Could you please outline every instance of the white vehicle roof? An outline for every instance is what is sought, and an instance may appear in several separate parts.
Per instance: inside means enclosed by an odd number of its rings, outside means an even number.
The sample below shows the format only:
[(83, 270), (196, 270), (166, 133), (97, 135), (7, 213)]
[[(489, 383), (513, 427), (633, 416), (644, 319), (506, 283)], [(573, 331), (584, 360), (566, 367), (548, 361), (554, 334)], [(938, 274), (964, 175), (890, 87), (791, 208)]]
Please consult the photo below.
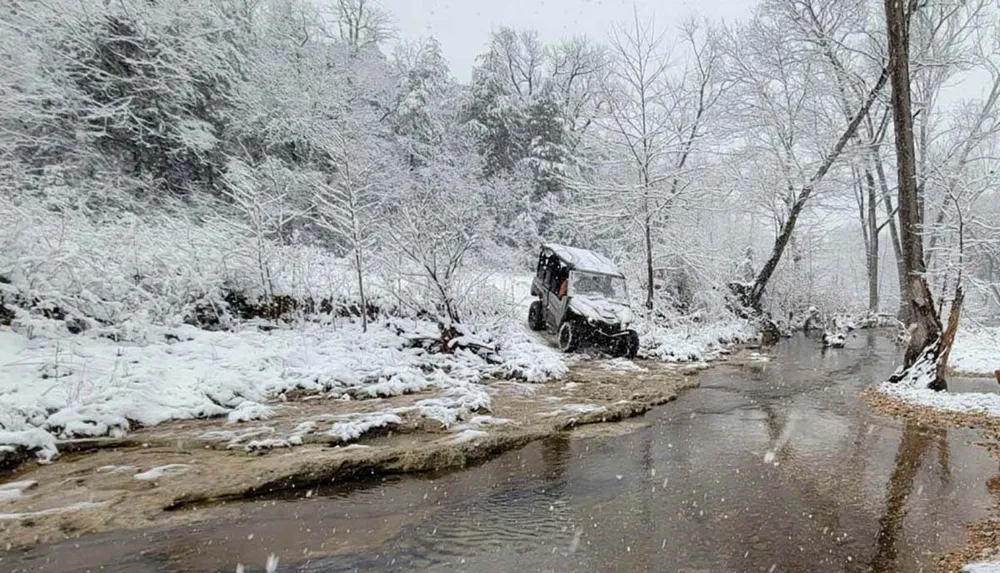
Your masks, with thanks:
[(614, 262), (604, 255), (588, 250), (551, 243), (543, 244), (543, 249), (550, 250), (567, 265), (570, 269), (593, 273), (623, 277), (622, 273), (618, 269)]

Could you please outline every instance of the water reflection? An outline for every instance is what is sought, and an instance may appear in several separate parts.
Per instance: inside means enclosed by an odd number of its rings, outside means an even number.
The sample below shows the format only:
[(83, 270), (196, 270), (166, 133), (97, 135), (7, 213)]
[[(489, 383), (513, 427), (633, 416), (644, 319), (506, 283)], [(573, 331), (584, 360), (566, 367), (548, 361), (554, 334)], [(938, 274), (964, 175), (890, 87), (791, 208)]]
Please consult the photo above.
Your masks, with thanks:
[(876, 538), (875, 553), (870, 564), (871, 571), (888, 572), (899, 571), (898, 539), (902, 528), (908, 500), (913, 490), (916, 476), (931, 445), (937, 444), (941, 466), (940, 476), (945, 480), (950, 471), (947, 465), (947, 441), (946, 430), (924, 428), (912, 421), (907, 421), (904, 426), (901, 440), (887, 488), (885, 511), (879, 520)]
[(545, 471), (545, 476), (554, 489), (565, 485), (566, 479), (566, 470), (572, 457), (571, 438), (568, 433), (543, 440), (541, 451), (542, 465)]

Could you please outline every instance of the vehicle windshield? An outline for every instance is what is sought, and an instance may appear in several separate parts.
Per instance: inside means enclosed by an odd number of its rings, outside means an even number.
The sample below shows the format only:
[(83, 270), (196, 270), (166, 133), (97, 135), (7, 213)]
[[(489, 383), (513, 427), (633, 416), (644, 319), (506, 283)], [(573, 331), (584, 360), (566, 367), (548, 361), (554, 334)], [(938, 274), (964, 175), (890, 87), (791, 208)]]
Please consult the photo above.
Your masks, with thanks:
[(573, 296), (585, 296), (593, 298), (602, 298), (622, 302), (627, 302), (627, 294), (625, 280), (621, 277), (577, 271), (572, 271), (569, 276), (568, 295)]

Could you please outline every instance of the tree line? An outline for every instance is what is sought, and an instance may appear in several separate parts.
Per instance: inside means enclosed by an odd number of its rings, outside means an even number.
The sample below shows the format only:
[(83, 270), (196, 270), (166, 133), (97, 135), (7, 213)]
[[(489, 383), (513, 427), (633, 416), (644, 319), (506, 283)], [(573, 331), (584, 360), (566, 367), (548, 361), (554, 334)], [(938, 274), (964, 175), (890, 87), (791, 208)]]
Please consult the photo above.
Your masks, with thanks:
[[(720, 286), (750, 308), (786, 312), (814, 304), (814, 274), (833, 282), (851, 264), (820, 257), (815, 246), (832, 227), (852, 229), (847, 243), (860, 246), (868, 309), (887, 311), (886, 297), (911, 316), (909, 277), (917, 267), (945, 301), (955, 298), (960, 275), (979, 306), (1000, 305), (1000, 203), (995, 181), (999, 76), (997, 8), (985, 0), (908, 3), (905, 7), (907, 52), (893, 52), (885, 4), (871, 0), (763, 0), (744, 21), (726, 25), (699, 20), (659, 23), (652, 15), (626, 10), (605, 39), (575, 38), (545, 43), (537, 32), (501, 27), (488, 38), (466, 84), (454, 79), (437, 40), (393, 41), (392, 16), (371, 0), (340, 0), (320, 6), (304, 0), (128, 0), (113, 2), (57, 0), (9, 5), (0, 29), (0, 168), (12, 187), (30, 189), (41, 181), (97, 181), (124, 189), (144, 202), (207, 194), (227, 203), (241, 215), (236, 223), (257, 243), (261, 289), (269, 288), (267, 250), (272, 243), (317, 242), (350, 260), (362, 302), (367, 278), (390, 259), (412, 270), (410, 285), (433, 295), (447, 321), (462, 320), (455, 278), (469, 257), (488, 247), (527, 252), (546, 239), (606, 250), (632, 271), (646, 307), (655, 313), (686, 312), (705, 304), (705, 293)], [(899, 122), (896, 75), (904, 58), (909, 64), (912, 129)], [(966, 76), (985, 78), (985, 93), (955, 98), (948, 86)], [(910, 152), (891, 143), (910, 128), (913, 135), (912, 172), (893, 169)], [(79, 185), (87, 201), (100, 203), (100, 186)], [(911, 247), (916, 236), (927, 245), (922, 269)]]

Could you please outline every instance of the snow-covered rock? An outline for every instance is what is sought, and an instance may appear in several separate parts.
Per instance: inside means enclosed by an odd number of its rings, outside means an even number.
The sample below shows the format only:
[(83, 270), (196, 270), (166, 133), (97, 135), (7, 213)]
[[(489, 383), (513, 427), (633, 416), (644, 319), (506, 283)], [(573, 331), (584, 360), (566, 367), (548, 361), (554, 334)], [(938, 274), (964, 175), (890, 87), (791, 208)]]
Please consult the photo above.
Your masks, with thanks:
[(392, 428), (402, 423), (402, 418), (396, 413), (375, 413), (373, 414), (362, 414), (350, 417), (344, 421), (335, 423), (327, 432), (328, 435), (336, 437), (343, 442), (348, 442), (356, 440), (370, 431), (381, 428)]
[(846, 333), (841, 331), (827, 331), (823, 333), (822, 342), (825, 347), (834, 348), (844, 348), (846, 345)]
[(187, 464), (169, 464), (153, 468), (146, 471), (135, 474), (132, 478), (142, 481), (157, 481), (165, 478), (182, 474), (188, 472), (192, 467)]

